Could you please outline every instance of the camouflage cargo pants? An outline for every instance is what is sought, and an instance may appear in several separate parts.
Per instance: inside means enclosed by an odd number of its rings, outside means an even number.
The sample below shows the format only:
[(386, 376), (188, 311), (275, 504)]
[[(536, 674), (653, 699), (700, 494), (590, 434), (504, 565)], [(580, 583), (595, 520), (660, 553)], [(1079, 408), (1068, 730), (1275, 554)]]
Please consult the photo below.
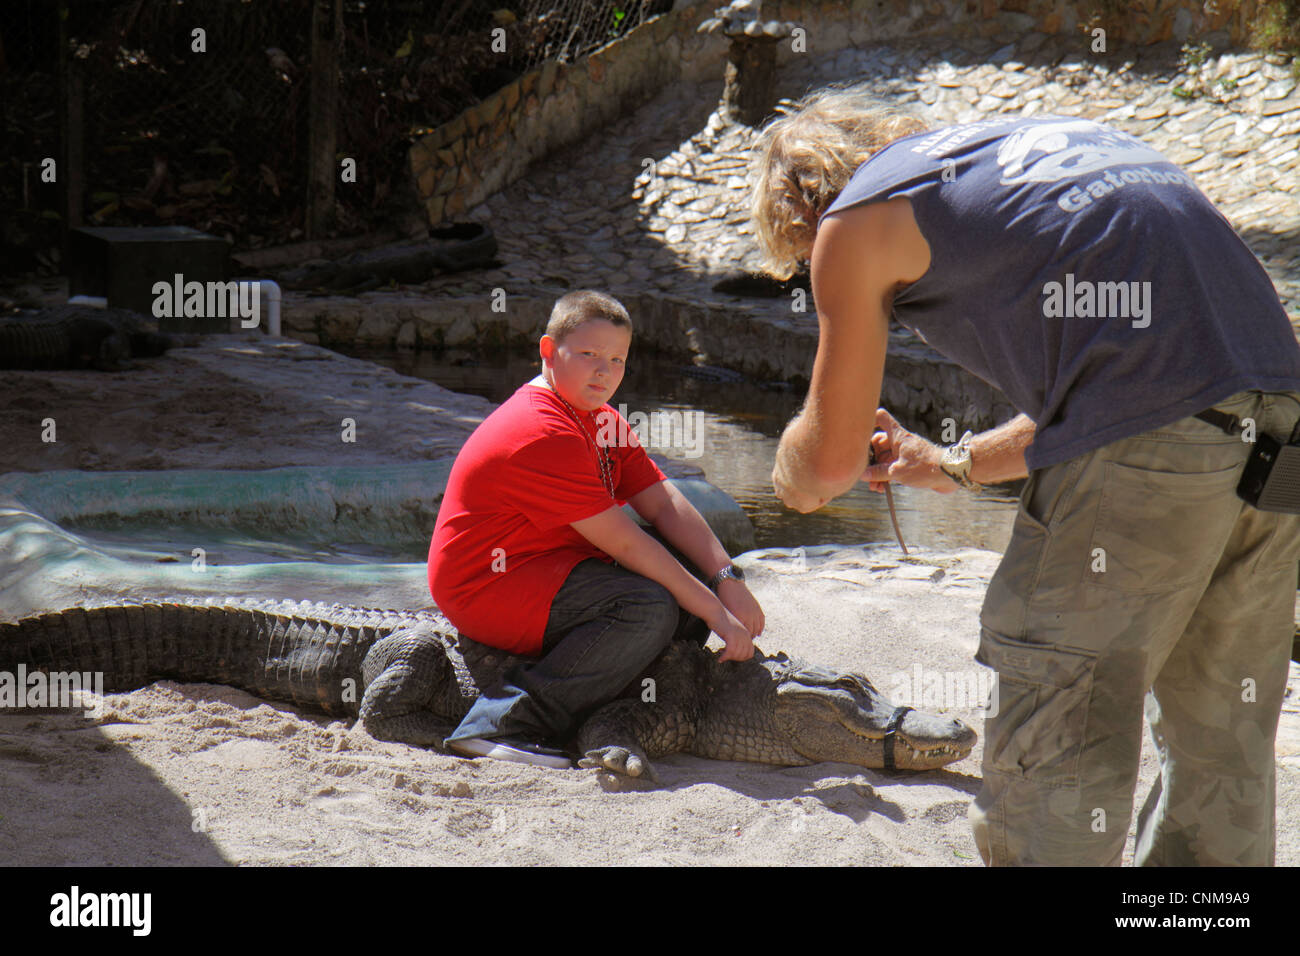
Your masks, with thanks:
[[(982, 788), (969, 812), (978, 849), (987, 865), (1119, 865), (1131, 819), (1145, 709), (1162, 770), (1139, 815), (1136, 863), (1143, 865), (1271, 865), (1274, 860), (1274, 743), (1288, 669), (1300, 552), (1300, 516), (1258, 511), (1234, 494), (1250, 445), (1200, 420), (1188, 418), (1036, 472), (1026, 482), (1008, 551), (990, 583), (981, 616), (980, 661), (998, 672), (998, 709), (985, 723)], [(1300, 415), (1300, 407), (1280, 394), (1244, 392), (1214, 407), (1256, 422), (1257, 431), (1286, 439)]]

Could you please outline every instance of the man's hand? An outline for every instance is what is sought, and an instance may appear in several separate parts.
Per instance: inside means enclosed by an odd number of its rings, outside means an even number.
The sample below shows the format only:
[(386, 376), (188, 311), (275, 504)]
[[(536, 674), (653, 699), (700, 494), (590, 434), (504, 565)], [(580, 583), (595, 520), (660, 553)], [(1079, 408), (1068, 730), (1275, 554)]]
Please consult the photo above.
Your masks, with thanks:
[(876, 463), (869, 466), (860, 479), (867, 482), (872, 491), (883, 492), (886, 482), (891, 481), (911, 487), (930, 489), (942, 493), (950, 493), (958, 489), (960, 485), (940, 469), (944, 449), (903, 428), (886, 409), (880, 407), (877, 411), (876, 427), (883, 430), (873, 434), (871, 441)]
[(817, 510), (828, 500), (806, 492), (795, 486), (786, 475), (782, 457), (779, 451), (772, 475), (773, 488), (776, 495), (786, 506), (801, 513), (807, 513)]
[(726, 609), (755, 637), (761, 636), (765, 623), (764, 614), (756, 599), (742, 581), (732, 578), (726, 578), (717, 586), (717, 596)]
[(727, 646), (718, 659), (722, 661), (743, 661), (751, 659), (753, 655), (753, 644), (750, 632), (726, 607), (722, 605), (721, 614), (707, 621), (710, 629), (720, 637)]

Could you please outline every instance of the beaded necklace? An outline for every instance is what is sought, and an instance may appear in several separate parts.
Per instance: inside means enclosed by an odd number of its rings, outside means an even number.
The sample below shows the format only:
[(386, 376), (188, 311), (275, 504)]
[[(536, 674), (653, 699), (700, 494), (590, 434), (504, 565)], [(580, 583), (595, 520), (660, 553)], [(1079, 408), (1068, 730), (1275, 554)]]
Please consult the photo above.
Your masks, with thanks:
[[(607, 450), (598, 445), (584, 426), (575, 409), (563, 397), (558, 390), (552, 387), (551, 389), (568, 410), (582, 432), (596, 453), (598, 461), (602, 483), (608, 492), (611, 498), (615, 498), (612, 474), (612, 466), (609, 461)], [(589, 413), (589, 417), (594, 421), (594, 413)]]

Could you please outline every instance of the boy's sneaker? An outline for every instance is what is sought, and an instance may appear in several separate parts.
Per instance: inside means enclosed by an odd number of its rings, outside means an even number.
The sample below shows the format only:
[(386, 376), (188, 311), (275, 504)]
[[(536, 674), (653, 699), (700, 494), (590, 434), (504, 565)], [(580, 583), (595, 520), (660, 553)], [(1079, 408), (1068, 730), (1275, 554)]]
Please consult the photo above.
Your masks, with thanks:
[(451, 749), (464, 755), (477, 756), (558, 769), (570, 769), (573, 765), (571, 759), (562, 751), (527, 739), (515, 737), (490, 738), (473, 738), (451, 741), (446, 745)]

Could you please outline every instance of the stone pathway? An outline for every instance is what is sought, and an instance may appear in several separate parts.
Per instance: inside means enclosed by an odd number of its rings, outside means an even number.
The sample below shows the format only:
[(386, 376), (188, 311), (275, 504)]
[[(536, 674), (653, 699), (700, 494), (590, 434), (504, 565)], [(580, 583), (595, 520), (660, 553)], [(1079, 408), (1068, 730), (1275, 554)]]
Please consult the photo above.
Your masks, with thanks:
[[(795, 61), (782, 68), (780, 92), (789, 97), (833, 81), (872, 81), (884, 98), (914, 110), (934, 126), (972, 121), (996, 112), (1026, 116), (1047, 112), (1098, 119), (1144, 139), (1193, 175), (1263, 262), (1300, 330), (1300, 90), (1288, 67), (1257, 54), (1231, 53), (1206, 59), (1196, 71), (1179, 67), (1177, 48), (1168, 45), (1093, 56), (1079, 42), (1032, 34), (1002, 47), (991, 41), (846, 49), (833, 56)], [(469, 214), (492, 223), (500, 242), (503, 269), (436, 280), (425, 287), (434, 295), (475, 295), (496, 287), (527, 296), (580, 287), (604, 288), (623, 295), (648, 291), (725, 304), (763, 321), (783, 320), (802, 331), (815, 330), (815, 314), (792, 315), (787, 300), (740, 300), (710, 291), (722, 273), (757, 264), (747, 220), (745, 173), (753, 130), (732, 124), (709, 106), (721, 92), (721, 76), (716, 82), (675, 88), (600, 133), (599, 140), (561, 151)], [(1205, 92), (1190, 99), (1173, 92), (1175, 88)]]

